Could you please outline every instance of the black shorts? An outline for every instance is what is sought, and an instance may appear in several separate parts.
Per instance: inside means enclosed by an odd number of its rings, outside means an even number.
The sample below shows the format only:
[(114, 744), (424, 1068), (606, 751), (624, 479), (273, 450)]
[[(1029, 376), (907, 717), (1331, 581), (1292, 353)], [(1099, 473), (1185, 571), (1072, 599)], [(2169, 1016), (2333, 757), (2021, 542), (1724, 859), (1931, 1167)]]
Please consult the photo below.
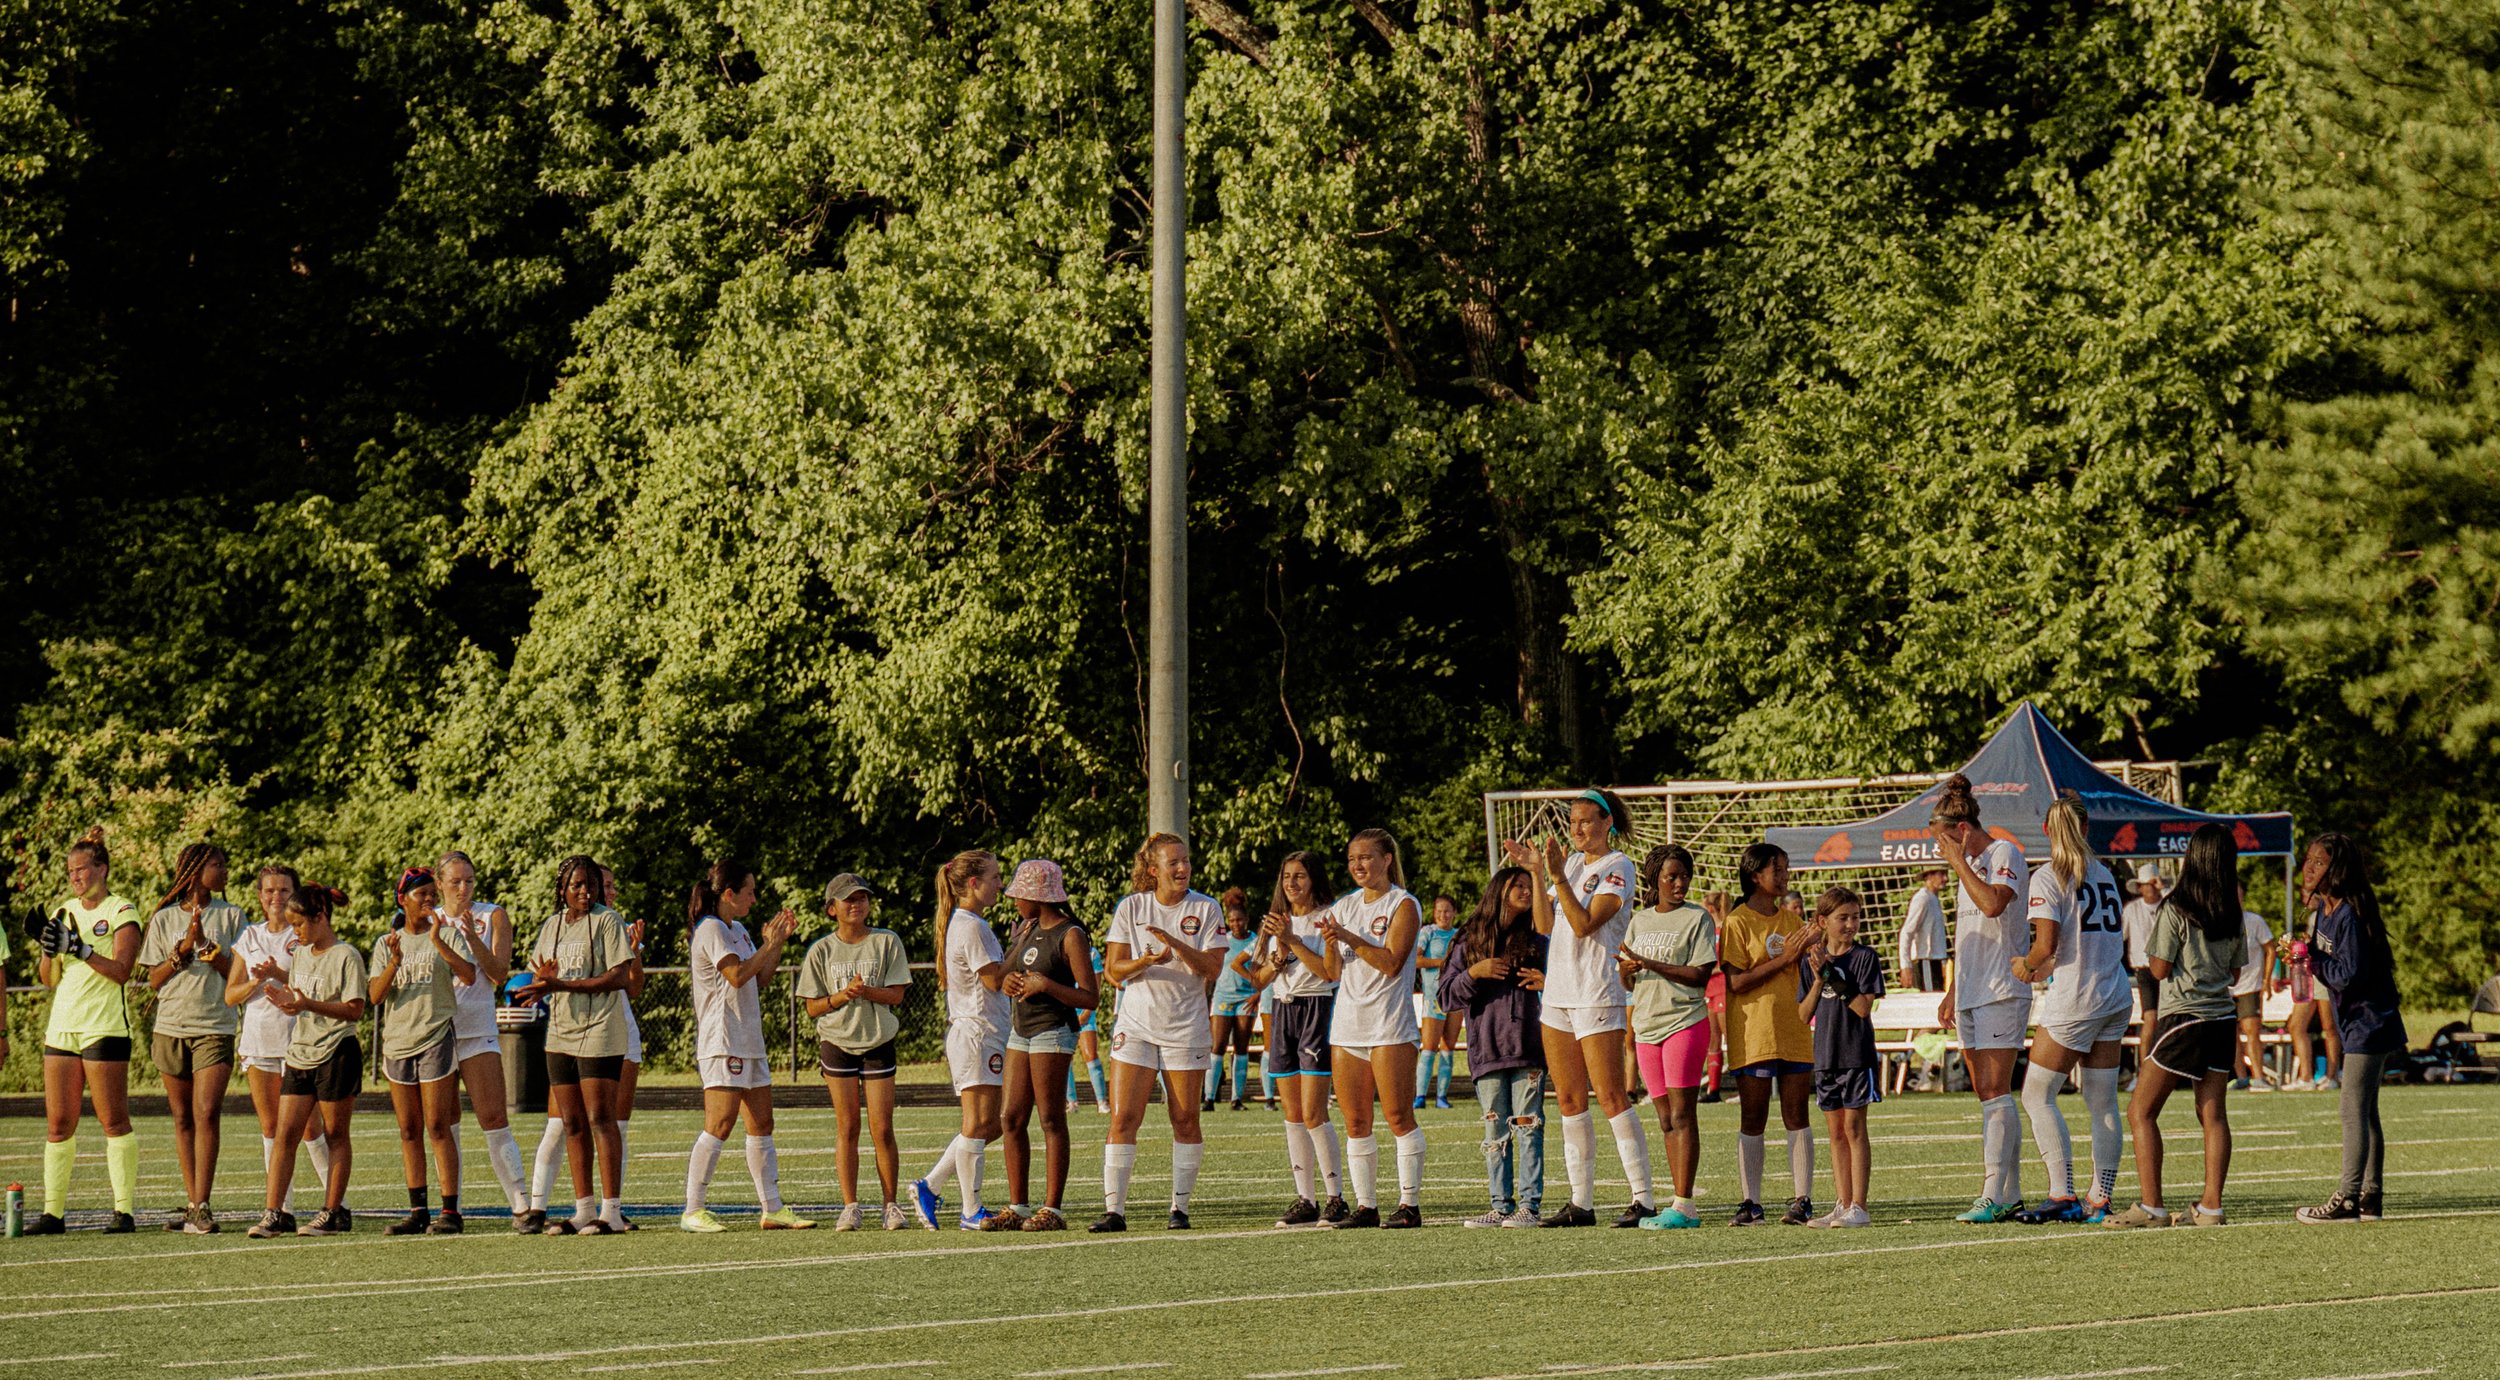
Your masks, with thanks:
[(282, 1096), (308, 1096), (319, 1102), (333, 1102), (355, 1098), (361, 1086), (363, 1071), (361, 1046), (357, 1039), (352, 1036), (344, 1039), (321, 1065), (304, 1069), (288, 1063), (282, 1076), (280, 1090)]
[(1332, 1049), (1330, 1035), (1335, 997), (1331, 994), (1277, 1000), (1269, 1016), (1264, 1071), (1278, 1078), (1296, 1076), (1330, 1077), (1332, 1073)]
[(2193, 1081), (2215, 1074), (2228, 1075), (2235, 1070), (2238, 1034), (2237, 1022), (2233, 1017), (2207, 1018), (2183, 1014), (2159, 1016), (2148, 1056), (2153, 1063), (2176, 1076)]
[(2147, 968), (2134, 970), (2133, 977), (2138, 999), (2138, 1010), (2146, 1017), (2157, 1017), (2159, 982)]
[(1919, 959), (1912, 962), (1911, 973), (1915, 990), (1923, 992), (1942, 992), (1945, 984), (1943, 959)]
[(546, 1057), (550, 1086), (575, 1086), (586, 1080), (621, 1081), (625, 1059), (623, 1055), (595, 1056), (578, 1056), (549, 1050)]
[(825, 1041), (819, 1041), (819, 1072), (825, 1078), (854, 1078), (864, 1080), (891, 1080), (896, 1076), (897, 1060), (895, 1041), (889, 1040), (865, 1052), (852, 1052)]
[(111, 1036), (97, 1039), (77, 1049), (67, 1049), (45, 1044), (42, 1051), (45, 1056), (75, 1058), (91, 1062), (129, 1062), (133, 1055), (133, 1039), (128, 1036)]

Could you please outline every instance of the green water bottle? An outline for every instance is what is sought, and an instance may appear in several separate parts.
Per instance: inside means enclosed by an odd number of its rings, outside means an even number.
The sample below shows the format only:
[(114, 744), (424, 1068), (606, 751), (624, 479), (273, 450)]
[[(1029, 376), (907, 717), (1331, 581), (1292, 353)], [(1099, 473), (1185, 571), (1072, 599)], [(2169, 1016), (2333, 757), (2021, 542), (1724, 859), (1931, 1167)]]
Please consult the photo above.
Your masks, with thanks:
[(7, 1189), (6, 1224), (6, 1235), (8, 1239), (18, 1239), (24, 1235), (24, 1190), (22, 1184), (10, 1183)]

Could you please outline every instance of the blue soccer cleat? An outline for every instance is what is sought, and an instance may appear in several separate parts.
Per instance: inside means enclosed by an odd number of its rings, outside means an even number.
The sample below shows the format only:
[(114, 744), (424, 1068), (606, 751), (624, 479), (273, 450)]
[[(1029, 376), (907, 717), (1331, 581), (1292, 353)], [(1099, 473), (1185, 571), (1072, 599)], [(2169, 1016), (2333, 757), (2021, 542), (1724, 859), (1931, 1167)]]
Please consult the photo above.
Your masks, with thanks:
[(939, 1213), (944, 1200), (922, 1179), (913, 1181), (911, 1189), (916, 1214), (924, 1228), (931, 1231), (939, 1230)]

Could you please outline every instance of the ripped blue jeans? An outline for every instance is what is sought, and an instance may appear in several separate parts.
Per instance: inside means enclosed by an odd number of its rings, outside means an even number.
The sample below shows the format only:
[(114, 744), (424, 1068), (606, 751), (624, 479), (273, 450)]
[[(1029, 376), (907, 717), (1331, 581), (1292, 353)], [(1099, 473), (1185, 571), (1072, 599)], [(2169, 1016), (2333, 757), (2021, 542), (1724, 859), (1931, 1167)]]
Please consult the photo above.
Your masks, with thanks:
[(1541, 1207), (1543, 1181), (1545, 1072), (1535, 1067), (1474, 1076), (1474, 1088), (1486, 1124), (1482, 1148), (1486, 1157), (1488, 1192), (1493, 1209), (1506, 1215), (1517, 1211), (1523, 1202), (1532, 1213)]

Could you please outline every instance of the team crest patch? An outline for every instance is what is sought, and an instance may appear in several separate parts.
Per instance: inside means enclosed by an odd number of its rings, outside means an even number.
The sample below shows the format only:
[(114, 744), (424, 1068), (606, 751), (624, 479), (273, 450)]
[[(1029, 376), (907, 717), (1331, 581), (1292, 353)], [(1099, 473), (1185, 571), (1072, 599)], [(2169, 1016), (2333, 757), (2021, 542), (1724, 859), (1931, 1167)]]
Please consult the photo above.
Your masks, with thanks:
[(988, 1071), (995, 1074), (1003, 1072), (1003, 1052), (993, 1052), (988, 1055), (987, 1066)]
[(1116, 1052), (1124, 1049), (1127, 1043), (1127, 1037), (1125, 1032), (1115, 1032), (1111, 1043), (1112, 1049)]
[(1037, 962), (1040, 951), (1037, 947), (1028, 947), (1021, 956), (1021, 962), (1029, 966)]
[(109, 931), (108, 921), (100, 919), (92, 924), (92, 934), (98, 937), (105, 937)]
[(733, 1076), (743, 1074), (744, 1060), (738, 1057), (729, 1057), (726, 1062), (728, 1072)]
[(1202, 918), (1194, 914), (1183, 916), (1180, 926), (1183, 935), (1194, 939), (1201, 931), (1203, 924)]
[(1376, 917), (1372, 920), (1369, 927), (1372, 937), (1376, 939), (1384, 937), (1389, 930), (1389, 919), (1386, 915)]

